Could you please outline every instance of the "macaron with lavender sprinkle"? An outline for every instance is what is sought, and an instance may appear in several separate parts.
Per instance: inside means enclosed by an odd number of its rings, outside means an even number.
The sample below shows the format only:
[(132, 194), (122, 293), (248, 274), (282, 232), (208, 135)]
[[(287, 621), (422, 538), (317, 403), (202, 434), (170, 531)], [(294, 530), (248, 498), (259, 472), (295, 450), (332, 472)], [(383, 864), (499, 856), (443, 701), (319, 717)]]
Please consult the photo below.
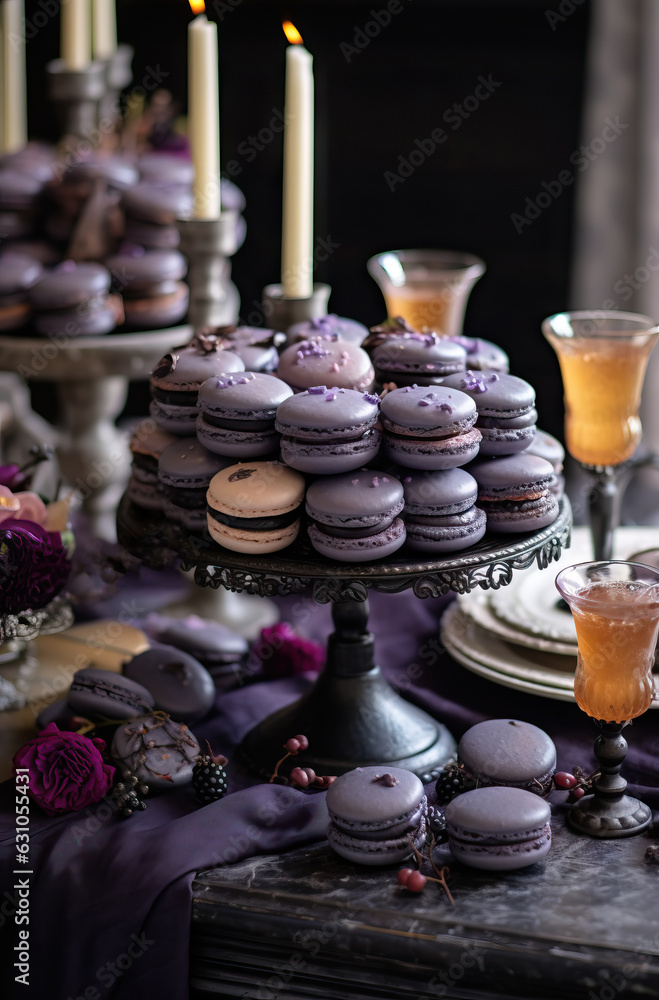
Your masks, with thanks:
[(212, 452), (230, 457), (235, 460), (276, 455), (279, 449), (279, 436), (275, 429), (275, 420), (278, 408), (285, 400), (293, 396), (293, 390), (279, 379), (266, 373), (244, 372), (234, 372), (211, 377), (199, 388), (198, 403), (200, 413), (197, 420), (197, 436), (201, 443)]
[(356, 469), (375, 459), (379, 451), (381, 435), (377, 427), (379, 396), (361, 391), (320, 385), (289, 397), (281, 403), (277, 411), (275, 426), (281, 436), (281, 455), (286, 464), (302, 472), (318, 475), (336, 474)]
[(329, 335), (360, 346), (368, 335), (369, 331), (364, 325), (355, 320), (333, 314), (328, 315), (296, 323), (289, 327), (287, 337), (288, 343), (294, 343), (322, 335)]
[(433, 332), (424, 333), (403, 331), (387, 335), (373, 348), (372, 355), (378, 385), (393, 381), (398, 387), (415, 384), (422, 385), (440, 385), (446, 375), (464, 370), (467, 356), (464, 347), (449, 338), (440, 336)]
[(399, 480), (389, 474), (370, 470), (362, 470), (341, 475), (325, 477), (314, 481), (307, 490), (306, 510), (313, 523), (308, 528), (309, 538), (315, 550), (331, 559), (347, 562), (371, 561), (390, 555), (403, 546), (406, 536), (405, 525), (400, 516), (403, 509), (403, 488)]
[(278, 376), (297, 392), (319, 385), (331, 386), (369, 392), (373, 385), (374, 373), (369, 356), (361, 347), (328, 334), (320, 335), (291, 345), (284, 350), (279, 358)]
[(448, 376), (442, 385), (463, 391), (474, 400), (478, 414), (476, 426), (481, 432), (480, 454), (486, 456), (501, 456), (514, 454), (527, 448), (533, 440), (536, 430), (537, 412), (535, 408), (535, 391), (529, 383), (518, 377), (490, 370), (482, 371), (471, 370)]
[(205, 349), (202, 345), (194, 344), (176, 352), (165, 355), (158, 363), (151, 376), (150, 380), (152, 400), (150, 407), (150, 415), (160, 427), (175, 434), (194, 434), (196, 429), (198, 392), (202, 384), (212, 376), (244, 371), (244, 363), (234, 353), (215, 349)]
[(385, 450), (389, 458), (404, 467), (425, 470), (443, 470), (461, 466), (477, 457), (481, 435), (474, 425), (477, 418), (476, 404), (465, 392), (443, 386), (415, 386), (394, 389), (383, 397), (380, 408), (384, 435)]

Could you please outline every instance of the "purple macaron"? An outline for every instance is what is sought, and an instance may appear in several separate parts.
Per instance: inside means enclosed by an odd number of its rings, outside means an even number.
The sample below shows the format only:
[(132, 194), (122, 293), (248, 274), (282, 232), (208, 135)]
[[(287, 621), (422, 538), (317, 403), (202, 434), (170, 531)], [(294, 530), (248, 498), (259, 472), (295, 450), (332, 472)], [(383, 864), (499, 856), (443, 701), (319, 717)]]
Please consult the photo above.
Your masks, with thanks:
[(469, 791), (455, 798), (446, 808), (446, 825), (449, 847), (456, 860), (475, 868), (497, 871), (508, 871), (528, 866), (546, 857), (551, 845), (550, 806), (544, 799), (520, 788), (510, 787), (483, 787)]
[(151, 418), (147, 418), (136, 427), (131, 436), (130, 447), (132, 458), (131, 476), (127, 488), (127, 495), (132, 502), (148, 510), (162, 510), (162, 490), (158, 475), (158, 462), (161, 454), (166, 448), (178, 440), (175, 436), (159, 428)]
[(247, 371), (256, 372), (271, 373), (276, 370), (279, 362), (278, 348), (286, 342), (286, 335), (282, 332), (255, 327), (245, 326), (236, 327), (232, 325), (201, 330), (198, 336), (210, 341), (214, 338), (219, 341), (219, 346), (236, 354), (243, 362)]
[(381, 435), (377, 428), (379, 396), (343, 388), (330, 388), (320, 385), (292, 396), (282, 402), (277, 411), (275, 427), (281, 435), (281, 452), (284, 463), (299, 471), (318, 475), (337, 474), (359, 468), (378, 457)]
[(349, 861), (373, 866), (399, 863), (414, 852), (410, 840), (419, 850), (425, 844), (427, 805), (422, 782), (411, 771), (383, 765), (357, 768), (336, 778), (327, 791), (326, 802), (330, 817), (328, 840), (334, 851)]
[(499, 785), (520, 788), (539, 795), (546, 795), (552, 790), (552, 779), (556, 769), (556, 748), (550, 737), (541, 729), (529, 723), (513, 719), (490, 719), (472, 726), (462, 737), (458, 746), (458, 764), (462, 766), (466, 779), (479, 787)]
[(536, 429), (537, 412), (535, 408), (535, 389), (523, 379), (504, 373), (487, 370), (482, 372), (467, 371), (447, 377), (442, 384), (460, 390), (474, 399), (478, 412), (477, 427), (481, 432), (480, 454), (484, 456), (500, 456), (513, 454), (528, 448), (534, 437)]
[(211, 709), (215, 700), (215, 685), (209, 673), (192, 655), (172, 646), (156, 644), (124, 664), (123, 674), (144, 687), (152, 694), (156, 708), (167, 713), (176, 721), (192, 723), (204, 717)]
[(243, 371), (243, 362), (232, 352), (217, 350), (207, 350), (197, 346), (191, 346), (163, 357), (154, 370), (150, 380), (152, 400), (150, 407), (151, 417), (164, 429), (176, 434), (194, 434), (198, 414), (197, 403), (199, 390), (202, 384), (213, 375)]
[(404, 467), (426, 470), (442, 470), (462, 466), (476, 457), (481, 439), (480, 431), (474, 427), (477, 417), (476, 405), (470, 397), (463, 392), (441, 386), (407, 386), (387, 393), (381, 401), (381, 415), (384, 432), (385, 451), (391, 459)]
[(497, 345), (487, 340), (479, 338), (472, 338), (461, 336), (450, 337), (455, 342), (464, 348), (467, 354), (467, 368), (474, 370), (490, 370), (507, 373), (509, 369), (509, 359), (507, 354)]
[(403, 509), (403, 486), (393, 475), (367, 470), (361, 470), (338, 476), (324, 477), (313, 482), (307, 491), (306, 510), (313, 522), (308, 529), (309, 538), (315, 550), (329, 558), (347, 562), (369, 561), (387, 556), (398, 550), (405, 541), (405, 525), (400, 516)]
[(162, 508), (165, 516), (174, 521), (182, 524), (190, 530), (202, 530), (206, 525), (206, 492), (212, 478), (221, 470), (231, 464), (232, 460), (226, 460), (204, 448), (196, 438), (180, 438), (174, 444), (167, 447), (160, 456), (158, 464), (158, 477), (162, 486), (163, 500)]
[(110, 751), (111, 758), (121, 772), (136, 776), (139, 782), (147, 785), (150, 791), (165, 791), (190, 783), (195, 762), (201, 750), (198, 741), (185, 724), (173, 720), (164, 714), (147, 714), (119, 726), (115, 732)]
[(67, 699), (68, 706), (75, 714), (94, 721), (100, 719), (131, 719), (150, 711), (154, 706), (153, 696), (144, 686), (131, 679), (101, 668), (88, 667), (75, 672)]
[(175, 647), (188, 653), (201, 663), (214, 678), (237, 673), (245, 662), (249, 652), (249, 644), (243, 636), (222, 624), (193, 615), (182, 618), (174, 618), (153, 613), (142, 623), (143, 629), (148, 636), (157, 643)]
[(439, 385), (445, 376), (464, 369), (466, 365), (466, 351), (461, 345), (450, 339), (432, 332), (424, 333), (404, 331), (388, 334), (373, 348), (372, 355), (378, 383), (382, 384), (393, 381), (399, 387), (413, 384), (424, 385)]
[(43, 269), (40, 263), (29, 256), (8, 251), (0, 255), (0, 331), (20, 328), (28, 321), (30, 314), (28, 291), (42, 277)]
[(103, 265), (92, 262), (76, 263), (68, 259), (43, 275), (39, 281), (30, 288), (29, 294), (31, 303), (36, 314), (35, 325), (39, 334), (55, 336), (65, 334), (69, 337), (106, 334), (115, 328), (115, 313), (108, 303), (108, 295), (111, 279), (110, 271)]
[(478, 504), (486, 513), (488, 530), (493, 532), (518, 533), (540, 529), (552, 523), (558, 515), (558, 504), (552, 490), (555, 480), (553, 469), (548, 461), (526, 452), (521, 452), (515, 455), (479, 461), (471, 464), (468, 470), (478, 482)]
[(289, 327), (287, 337), (289, 344), (309, 339), (322, 335), (329, 335), (360, 346), (369, 333), (368, 329), (362, 324), (354, 320), (334, 314), (330, 314), (315, 319), (298, 322)]
[(187, 312), (189, 288), (182, 280), (187, 270), (186, 259), (176, 250), (147, 250), (135, 245), (128, 245), (123, 250), (104, 261), (111, 272), (115, 289), (122, 294), (126, 325), (143, 329), (150, 329), (169, 326), (181, 321)]
[(283, 351), (279, 359), (278, 376), (296, 391), (302, 391), (318, 385), (336, 386), (342, 388), (369, 391), (373, 386), (374, 373), (369, 356), (363, 349), (351, 342), (342, 340), (330, 334), (323, 334), (292, 344)]
[(196, 424), (198, 440), (209, 450), (236, 460), (277, 455), (279, 448), (279, 436), (275, 429), (275, 419), (279, 405), (294, 394), (291, 388), (279, 379), (271, 375), (251, 372), (236, 372), (213, 376), (200, 386), (197, 405), (201, 411)]
[(405, 501), (404, 513), (409, 547), (419, 551), (440, 553), (462, 550), (479, 541), (486, 532), (486, 514), (475, 506), (478, 488), (476, 480), (462, 467), (441, 471), (411, 472), (403, 477)]

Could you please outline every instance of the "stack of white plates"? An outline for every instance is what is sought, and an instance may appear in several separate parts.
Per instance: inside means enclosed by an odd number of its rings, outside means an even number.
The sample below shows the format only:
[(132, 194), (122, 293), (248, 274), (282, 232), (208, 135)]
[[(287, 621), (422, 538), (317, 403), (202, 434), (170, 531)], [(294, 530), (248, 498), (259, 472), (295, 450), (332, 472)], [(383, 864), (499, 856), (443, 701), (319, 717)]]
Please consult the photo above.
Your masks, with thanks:
[[(536, 566), (514, 573), (511, 583), (499, 590), (477, 591), (460, 596), (446, 611), (441, 620), (441, 638), (448, 652), (465, 667), (494, 682), (514, 689), (564, 701), (574, 701), (573, 681), (577, 652), (576, 633), (572, 616), (561, 600), (554, 583), (557, 573), (566, 566), (593, 559), (589, 529), (574, 528), (571, 548), (564, 552), (559, 560), (542, 571)], [(623, 560), (644, 549), (659, 548), (659, 527), (623, 527), (616, 530), (614, 556)], [(659, 700), (655, 700), (651, 707), (659, 709)]]

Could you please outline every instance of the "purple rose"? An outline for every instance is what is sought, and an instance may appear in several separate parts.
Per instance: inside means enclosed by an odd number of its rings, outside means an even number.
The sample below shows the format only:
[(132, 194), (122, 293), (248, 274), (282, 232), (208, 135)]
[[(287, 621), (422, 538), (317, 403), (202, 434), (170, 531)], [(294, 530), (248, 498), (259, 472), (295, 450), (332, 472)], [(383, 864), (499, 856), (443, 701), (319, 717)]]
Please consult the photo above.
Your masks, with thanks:
[(0, 524), (0, 614), (10, 614), (43, 607), (64, 589), (70, 572), (68, 556), (59, 532), (50, 532), (34, 522), (18, 519), (8, 519)]
[(15, 754), (13, 762), (16, 769), (25, 768), (29, 771), (29, 794), (49, 816), (81, 810), (103, 798), (111, 787), (115, 771), (114, 767), (103, 762), (102, 752), (105, 748), (105, 742), (68, 731), (61, 732), (55, 723), (51, 723)]
[(317, 643), (300, 637), (288, 622), (279, 622), (273, 626), (262, 630), (260, 640), (255, 649), (256, 655), (261, 662), (263, 673), (268, 677), (283, 677), (322, 670), (325, 658), (325, 650)]

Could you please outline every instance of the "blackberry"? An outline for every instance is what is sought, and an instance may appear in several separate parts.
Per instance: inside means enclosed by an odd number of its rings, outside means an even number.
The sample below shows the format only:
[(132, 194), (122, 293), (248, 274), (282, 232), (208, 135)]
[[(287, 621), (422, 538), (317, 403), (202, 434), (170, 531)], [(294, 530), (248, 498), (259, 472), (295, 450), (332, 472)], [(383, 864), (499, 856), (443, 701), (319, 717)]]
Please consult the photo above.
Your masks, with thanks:
[(444, 811), (436, 806), (428, 805), (428, 828), (431, 835), (434, 836), (436, 843), (444, 843), (448, 838), (446, 830), (446, 821)]
[(192, 782), (197, 798), (204, 804), (219, 800), (226, 794), (228, 787), (225, 765), (228, 763), (227, 758), (222, 755), (214, 755), (209, 743), (206, 741), (207, 753), (198, 755), (192, 774)]
[(436, 791), (437, 803), (440, 805), (447, 805), (452, 799), (465, 790), (465, 777), (463, 771), (457, 763), (452, 762), (446, 765), (439, 777), (436, 784)]

